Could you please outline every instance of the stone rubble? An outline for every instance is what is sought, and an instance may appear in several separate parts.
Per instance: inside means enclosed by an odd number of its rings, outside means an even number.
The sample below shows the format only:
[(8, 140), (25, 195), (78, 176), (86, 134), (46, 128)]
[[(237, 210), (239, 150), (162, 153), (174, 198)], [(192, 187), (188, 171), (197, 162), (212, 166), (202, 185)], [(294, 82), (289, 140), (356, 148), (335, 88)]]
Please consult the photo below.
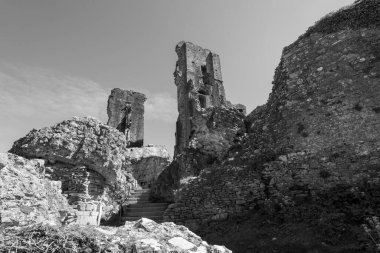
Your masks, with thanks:
[[(122, 252), (145, 253), (167, 253), (171, 252), (186, 253), (194, 252), (195, 253), (233, 253), (224, 246), (211, 245), (192, 232), (184, 226), (176, 225), (171, 222), (159, 224), (146, 218), (143, 218), (137, 221), (127, 222), (124, 226), (116, 227), (104, 227), (72, 225), (61, 228), (50, 226), (44, 227), (45, 232), (50, 230), (50, 233), (41, 233), (38, 239), (46, 243), (38, 245), (40, 250), (50, 244), (56, 243), (55, 239), (62, 233), (65, 235), (66, 242), (69, 241), (70, 243), (65, 244), (65, 249), (69, 252), (104, 252), (117, 253)], [(0, 238), (3, 242), (15, 245), (22, 245), (23, 240), (28, 240), (12, 228), (8, 228), (7, 233), (0, 234)], [(38, 224), (28, 228), (30, 235), (34, 230), (42, 231)], [(74, 243), (78, 244), (77, 247), (72, 247)], [(9, 234), (14, 234), (10, 239)], [(77, 237), (80, 234), (79, 243)], [(90, 242), (87, 247), (86, 242)], [(28, 252), (33, 252), (31, 248)], [(0, 250), (3, 244), (0, 244)], [(43, 251), (49, 252), (47, 249)]]
[(66, 198), (61, 193), (61, 181), (52, 181), (44, 177), (44, 161), (35, 159), (29, 160), (10, 153), (0, 153), (0, 201), (1, 205), (0, 214), (0, 224), (7, 226), (23, 226), (38, 222), (43, 222), (58, 225), (65, 223), (75, 222), (77, 215), (76, 211), (68, 203)]

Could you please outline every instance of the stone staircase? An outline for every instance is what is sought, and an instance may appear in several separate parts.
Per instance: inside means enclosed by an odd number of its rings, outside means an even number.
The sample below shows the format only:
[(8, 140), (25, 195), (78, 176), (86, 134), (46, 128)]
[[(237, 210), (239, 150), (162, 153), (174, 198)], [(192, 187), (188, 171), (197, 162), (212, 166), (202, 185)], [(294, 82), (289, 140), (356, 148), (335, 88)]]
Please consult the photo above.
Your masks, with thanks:
[(149, 200), (150, 189), (142, 189), (140, 190), (136, 190), (128, 199), (126, 204), (122, 207), (123, 209), (121, 219), (122, 225), (127, 221), (135, 221), (143, 217), (153, 220), (157, 222), (163, 222), (163, 215), (165, 211), (169, 204), (167, 203), (154, 203)]

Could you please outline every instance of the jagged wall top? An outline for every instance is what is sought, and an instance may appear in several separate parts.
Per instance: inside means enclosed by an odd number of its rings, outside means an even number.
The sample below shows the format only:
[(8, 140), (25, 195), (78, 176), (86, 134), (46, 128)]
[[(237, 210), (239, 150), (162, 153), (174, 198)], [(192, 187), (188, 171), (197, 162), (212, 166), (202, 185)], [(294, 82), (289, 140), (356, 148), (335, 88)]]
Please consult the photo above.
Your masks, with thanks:
[(205, 108), (213, 106), (220, 106), (226, 103), (225, 93), (223, 85), (220, 60), (218, 55), (208, 50), (189, 42), (179, 42), (176, 47), (176, 52), (178, 56), (178, 60), (176, 64), (175, 79), (175, 83), (179, 89), (184, 89), (188, 92), (192, 90), (196, 91), (201, 95), (199, 99), (201, 108)]
[[(206, 72), (213, 72), (214, 78), (218, 80), (222, 81), (222, 76), (219, 56), (208, 49), (203, 48), (190, 42), (180, 41), (176, 46), (176, 52), (178, 55), (182, 53), (183, 48), (187, 49), (186, 50), (186, 56), (187, 70), (192, 73), (196, 73), (198, 69), (195, 69), (201, 65), (211, 64), (207, 67), (212, 67)], [(192, 76), (187, 76), (190, 77)]]

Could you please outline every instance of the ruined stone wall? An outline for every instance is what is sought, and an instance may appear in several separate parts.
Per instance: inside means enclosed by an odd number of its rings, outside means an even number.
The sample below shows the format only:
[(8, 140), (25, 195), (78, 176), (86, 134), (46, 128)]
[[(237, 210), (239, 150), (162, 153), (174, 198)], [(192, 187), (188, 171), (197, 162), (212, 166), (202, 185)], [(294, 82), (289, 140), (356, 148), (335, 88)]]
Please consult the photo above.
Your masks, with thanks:
[(167, 150), (164, 146), (147, 146), (149, 147), (135, 148), (131, 148), (127, 149), (126, 156), (130, 159), (131, 163), (131, 171), (133, 176), (137, 181), (140, 186), (144, 188), (150, 188), (155, 182), (162, 171), (170, 164), (171, 160), (170, 156)]
[(174, 73), (178, 96), (178, 105), (179, 117), (177, 121), (176, 142), (176, 152), (180, 152), (187, 147), (195, 124), (191, 122), (191, 117), (200, 110), (212, 107), (219, 107), (225, 104), (226, 101), (221, 72), (220, 60), (218, 55), (200, 47), (188, 42), (180, 42), (176, 47), (176, 51), (178, 56), (178, 60), (176, 64), (176, 69)]
[[(202, 48), (189, 42), (179, 42), (176, 47), (178, 58), (174, 75), (177, 88), (178, 98), (178, 106), (179, 116), (177, 122), (176, 135), (175, 156), (190, 148), (194, 148), (206, 153), (210, 153), (207, 147), (202, 148), (206, 143), (204, 140), (200, 145), (199, 141), (206, 138), (212, 141), (213, 137), (217, 137), (218, 141), (222, 142), (230, 142), (232, 137), (222, 132), (226, 129), (233, 129), (239, 128), (239, 114), (245, 114), (245, 105), (233, 105), (227, 101), (223, 85), (220, 61), (219, 56), (207, 49)], [(219, 121), (218, 117), (223, 119), (223, 121), (232, 122), (237, 121), (234, 127), (229, 123)], [(218, 150), (214, 155), (221, 156), (224, 150)], [(214, 142), (206, 146), (218, 146), (218, 142)]]
[(77, 223), (82, 224), (99, 225), (101, 217), (102, 204), (107, 196), (108, 187), (104, 178), (104, 177), (95, 171), (89, 169), (85, 166), (76, 166), (62, 163), (48, 162), (46, 166), (46, 177), (52, 180), (61, 182), (61, 191), (63, 195), (67, 196), (68, 202), (74, 209), (78, 210), (77, 215)]
[(134, 91), (128, 90), (123, 90), (116, 88), (111, 91), (111, 95), (109, 96), (108, 103), (107, 111), (109, 119), (108, 120), (108, 125), (116, 128), (125, 135), (129, 146), (134, 147), (143, 147), (144, 131), (144, 103), (146, 100), (146, 95)]
[[(226, 134), (227, 129), (231, 129), (235, 133), (240, 126), (241, 116), (245, 114), (245, 106), (240, 104), (234, 105), (227, 101), (223, 85), (220, 61), (219, 56), (207, 49), (202, 48), (189, 42), (179, 42), (176, 47), (178, 58), (174, 75), (177, 88), (178, 98), (178, 106), (179, 116), (177, 122), (176, 135), (175, 156), (188, 149), (193, 148), (206, 153), (214, 153), (215, 156), (222, 156), (226, 150), (223, 148), (214, 152), (207, 151), (212, 146), (219, 146), (217, 142), (226, 143), (232, 142), (230, 134)], [(209, 139), (210, 143), (201, 140)], [(212, 141), (216, 138), (219, 141)]]
[(57, 225), (71, 223), (75, 223), (78, 217), (77, 213), (69, 204), (67, 200), (61, 192), (61, 182), (49, 180), (45, 178), (44, 173), (45, 168), (43, 160), (29, 160), (10, 153), (0, 153), (0, 226), (23, 226), (41, 222), (48, 222)]
[(187, 149), (178, 154), (174, 157), (173, 164), (165, 169), (160, 175), (152, 188), (152, 196), (157, 199), (168, 201), (173, 201), (173, 192), (179, 185), (179, 179), (191, 176), (198, 176), (203, 169), (211, 166), (215, 163), (220, 163), (225, 157), (229, 148), (239, 142), (245, 130), (244, 121), (244, 115), (234, 108), (218, 107), (205, 109), (202, 115), (193, 117), (192, 120), (198, 131), (194, 132)]
[(315, 154), (304, 152), (292, 153), (281, 156), (274, 161), (265, 164), (261, 173), (266, 186), (270, 207), (276, 210), (277, 217), (289, 221), (303, 221), (314, 222), (319, 220), (320, 224), (325, 224), (330, 221), (339, 223), (363, 221), (365, 217), (377, 214), (380, 204), (379, 187), (380, 179), (380, 153), (379, 149), (357, 156), (351, 148), (347, 147), (341, 149), (323, 153)]
[(285, 49), (279, 65), (276, 72), (273, 89), (265, 108), (253, 111), (249, 117), (249, 127), (251, 135), (249, 144), (250, 148), (259, 149), (267, 148), (278, 154), (305, 150), (315, 153), (328, 148), (350, 145), (360, 153), (365, 153), (380, 146), (378, 130), (380, 123), (380, 91), (379, 87), (380, 69), (380, 34), (378, 29), (359, 28), (355, 30), (347, 29), (326, 34), (314, 33), (297, 41)]
[(53, 126), (31, 131), (28, 135), (15, 142), (11, 150), (12, 153), (16, 153), (28, 158), (41, 158), (47, 160), (46, 171), (46, 176), (62, 183), (62, 193), (67, 196), (70, 204), (79, 211), (79, 223), (98, 224), (100, 215), (104, 222), (111, 222), (112, 218), (117, 218), (120, 207), (134, 190), (150, 186), (171, 161), (170, 157), (165, 147), (161, 146), (151, 146), (139, 148), (128, 147), (125, 136), (116, 129), (102, 123), (92, 117), (80, 118), (74, 117), (73, 119), (64, 121)]
[(178, 98), (177, 96), (179, 114), (176, 127), (176, 141), (174, 159), (174, 164), (166, 169), (158, 179), (156, 184), (152, 187), (152, 197), (169, 201), (173, 201), (173, 191), (179, 184), (179, 179), (190, 176), (197, 176), (205, 168), (221, 161), (227, 153), (228, 150), (245, 131), (244, 119), (245, 111), (245, 105), (232, 105), (226, 98), (222, 80), (220, 61), (219, 56), (207, 49), (204, 49), (189, 42), (180, 42), (176, 47), (178, 58), (174, 75), (177, 88)]
[(101, 198), (103, 206), (102, 219), (108, 221), (117, 215), (119, 207), (132, 191), (141, 188), (132, 174), (131, 163), (127, 154), (127, 142), (124, 135), (114, 128), (104, 124), (92, 117), (80, 118), (75, 117), (71, 120), (66, 120), (51, 127), (47, 127), (37, 130), (33, 130), (24, 137), (15, 142), (10, 152), (28, 158), (41, 158), (50, 161), (48, 168), (50, 175), (58, 180), (62, 180), (64, 190), (69, 194), (70, 202), (81, 201), (87, 203), (92, 202), (97, 206), (96, 201), (100, 201), (98, 197), (103, 191), (104, 198)]
[(183, 223), (191, 227), (195, 225), (211, 221), (218, 221), (233, 217), (247, 215), (249, 211), (253, 209), (259, 205), (263, 205), (265, 198), (264, 190), (266, 186), (260, 180), (257, 173), (246, 168), (236, 167), (233, 166), (225, 167), (221, 171), (217, 166), (205, 169), (201, 173), (199, 177), (190, 177), (181, 179), (180, 189), (176, 194), (175, 199), (175, 203), (169, 206), (164, 215), (165, 220)]
[(104, 193), (106, 185), (104, 177), (98, 173), (94, 171), (89, 169), (85, 166), (77, 166), (59, 163), (55, 163), (46, 165), (46, 176), (53, 180), (62, 182), (62, 193), (67, 194), (69, 203), (72, 204), (81, 201), (89, 199), (100, 199)]
[[(246, 119), (247, 134), (240, 138), (236, 145), (230, 147), (229, 154), (222, 162), (217, 170), (224, 171), (232, 167), (246, 168), (252, 172), (252, 182), (258, 181), (263, 187), (250, 188), (257, 197), (256, 205), (246, 204), (256, 210), (251, 215), (265, 213), (264, 217), (280, 224), (289, 223), (298, 223), (311, 228), (324, 240), (332, 244), (343, 244), (338, 238), (356, 238), (359, 227), (368, 216), (377, 216), (380, 205), (379, 191), (380, 173), (380, 112), (380, 36), (379, 23), (380, 1), (364, 0), (328, 16), (320, 21), (294, 43), (285, 49), (275, 73), (272, 92), (266, 104), (255, 109)], [(208, 209), (204, 203), (213, 203), (224, 211), (226, 204), (221, 205), (217, 203), (224, 198), (213, 190), (219, 188), (213, 184), (215, 180), (229, 183), (231, 175), (221, 173), (217, 176), (209, 177), (202, 174), (180, 189), (180, 193), (166, 214), (167, 219), (182, 219), (186, 222), (201, 221), (206, 217), (210, 219), (216, 214), (216, 210)], [(234, 188), (244, 184), (237, 180)], [(205, 214), (204, 209), (211, 211), (212, 215)], [(235, 209), (228, 217), (239, 213)], [(241, 173), (238, 178), (250, 177)], [(210, 189), (206, 188), (208, 184), (213, 185)]]

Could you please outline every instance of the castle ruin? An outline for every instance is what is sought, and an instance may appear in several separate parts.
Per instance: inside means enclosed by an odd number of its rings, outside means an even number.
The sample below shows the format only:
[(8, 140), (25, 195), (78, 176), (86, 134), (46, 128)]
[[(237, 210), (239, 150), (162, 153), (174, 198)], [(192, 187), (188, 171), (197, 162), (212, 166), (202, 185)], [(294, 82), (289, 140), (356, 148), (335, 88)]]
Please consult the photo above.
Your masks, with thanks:
[(112, 90), (108, 100), (107, 113), (109, 118), (107, 124), (108, 125), (114, 127), (124, 134), (128, 143), (128, 146), (133, 147), (143, 147), (144, 129), (144, 102), (146, 101), (146, 97), (144, 94), (140, 93), (130, 90), (123, 90), (116, 88)]
[[(219, 55), (214, 53), (209, 50), (193, 44), (189, 42), (182, 41), (176, 45), (176, 51), (178, 58), (174, 75), (177, 88), (178, 110), (179, 114), (176, 127), (176, 140), (175, 153), (179, 153), (187, 147), (191, 138), (197, 124), (193, 124), (194, 117), (197, 112), (202, 112), (202, 110), (214, 107), (232, 107), (231, 103), (226, 100), (225, 92), (223, 84)], [(245, 114), (245, 106), (240, 105), (235, 108)]]
[(174, 191), (178, 186), (181, 179), (194, 176), (198, 176), (203, 169), (208, 167), (217, 161), (221, 161), (227, 153), (229, 149), (245, 131), (244, 121), (246, 110), (245, 106), (241, 104), (233, 105), (226, 99), (222, 78), (220, 60), (218, 55), (208, 50), (189, 42), (181, 42), (178, 43), (175, 49), (178, 57), (174, 74), (175, 82), (177, 89), (178, 117), (176, 125), (176, 140), (173, 161), (158, 178), (152, 188), (152, 197), (170, 202), (174, 200)]

